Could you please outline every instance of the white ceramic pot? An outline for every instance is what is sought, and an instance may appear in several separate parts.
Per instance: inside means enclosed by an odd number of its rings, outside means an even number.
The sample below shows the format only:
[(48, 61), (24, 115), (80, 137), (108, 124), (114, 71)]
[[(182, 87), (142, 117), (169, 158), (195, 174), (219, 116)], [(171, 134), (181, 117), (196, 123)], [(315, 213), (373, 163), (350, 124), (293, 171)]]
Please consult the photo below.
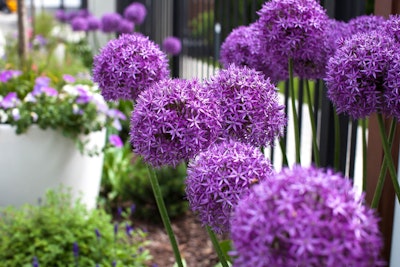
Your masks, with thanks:
[[(95, 208), (100, 186), (103, 162), (103, 154), (90, 157), (86, 155), (82, 155), (72, 140), (65, 137), (59, 132), (52, 130), (42, 130), (38, 127), (34, 126), (29, 129), (28, 132), (20, 135), (15, 135), (15, 128), (8, 125), (0, 125), (0, 206), (20, 206), (26, 203), (37, 204), (40, 198), (43, 198), (46, 191), (51, 188), (57, 188), (61, 185), (71, 189), (73, 199), (80, 197), (82, 201), (89, 208)], [(95, 145), (102, 149), (105, 142), (105, 130), (89, 134), (90, 141), (89, 147)]]

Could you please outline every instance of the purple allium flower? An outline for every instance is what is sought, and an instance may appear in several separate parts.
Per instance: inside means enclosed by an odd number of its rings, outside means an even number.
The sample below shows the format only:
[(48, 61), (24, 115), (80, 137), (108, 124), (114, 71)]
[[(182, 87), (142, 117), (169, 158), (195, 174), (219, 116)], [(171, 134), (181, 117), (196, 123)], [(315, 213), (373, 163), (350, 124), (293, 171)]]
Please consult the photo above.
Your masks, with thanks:
[(327, 34), (327, 38), (328, 42), (331, 42), (331, 46), (336, 50), (340, 42), (342, 42), (341, 40), (349, 37), (352, 35), (350, 27), (348, 23), (334, 19), (329, 19), (327, 29), (326, 28)]
[(22, 71), (16, 70), (2, 70), (4, 71), (0, 72), (0, 82), (6, 83), (7, 82), (11, 79), (20, 76), (22, 73)]
[(384, 81), (391, 63), (394, 59), (394, 55), (399, 52), (399, 48), (394, 39), (375, 31), (355, 34), (350, 37), (352, 38), (345, 39), (329, 62), (327, 68), (326, 82), (328, 96), (335, 106), (338, 113), (346, 113), (356, 119), (365, 117), (381, 109), (382, 103), (382, 93), (384, 90)]
[(277, 64), (273, 61), (275, 58), (267, 54), (268, 50), (261, 49), (261, 32), (259, 23), (257, 22), (246, 26), (240, 26), (232, 30), (232, 31), (226, 38), (221, 46), (220, 55), (220, 60), (224, 68), (228, 68), (230, 64), (235, 64), (237, 66), (247, 66), (262, 72), (273, 81), (276, 82), (286, 79), (288, 75), (286, 70), (282, 68), (280, 62)]
[(121, 19), (120, 22), (118, 29), (118, 32), (121, 33), (132, 33), (134, 30), (134, 23), (126, 19)]
[(55, 16), (56, 20), (58, 20), (60, 22), (64, 23), (68, 21), (68, 16), (65, 12), (64, 10), (60, 9), (56, 11)]
[(4, 109), (8, 109), (16, 107), (19, 102), (19, 99), (16, 92), (9, 92), (0, 102), (0, 107), (3, 107)]
[(65, 82), (68, 83), (74, 83), (76, 80), (74, 76), (68, 74), (64, 74), (62, 77)]
[(328, 23), (328, 17), (325, 11), (317, 1), (313, 0), (273, 0), (266, 2), (258, 12), (259, 16), (259, 25), (262, 32), (262, 46), (266, 51), (267, 57), (273, 54), (275, 64), (281, 64), (282, 68), (287, 70), (288, 58), (293, 59), (293, 68), (295, 74), (303, 78), (315, 79), (324, 77), (325, 71), (325, 66), (328, 59), (333, 54), (333, 49), (330, 44), (326, 39), (326, 30)]
[(264, 180), (271, 176), (273, 171), (270, 163), (264, 156), (259, 149), (250, 145), (231, 140), (211, 145), (208, 149), (201, 152), (193, 159), (189, 163), (187, 171), (186, 188), (186, 194), (192, 211), (198, 214), (202, 223), (211, 227), (215, 232), (220, 233), (229, 231), (230, 227), (229, 221), (231, 214), (239, 199), (247, 195), (250, 187), (254, 184)]
[(92, 16), (92, 15), (89, 10), (85, 9), (81, 9), (76, 12), (77, 13), (77, 17), (87, 18), (91, 16)]
[(381, 29), (385, 22), (385, 20), (383, 17), (375, 15), (362, 15), (349, 20), (348, 24), (350, 28), (352, 34), (359, 33), (364, 33), (370, 31), (377, 30)]
[(167, 165), (177, 166), (180, 162), (188, 160), (215, 141), (221, 135), (220, 115), (218, 106), (212, 94), (199, 82), (195, 80), (165, 79), (155, 84), (140, 94), (137, 100), (137, 103), (132, 113), (131, 120), (130, 140), (135, 152), (143, 157), (145, 161), (156, 167)]
[(122, 17), (120, 14), (116, 13), (105, 13), (101, 18), (101, 30), (105, 33), (109, 33), (118, 31), (118, 29), (121, 19), (122, 21)]
[(126, 7), (123, 14), (125, 18), (137, 25), (142, 24), (147, 14), (147, 10), (145, 6), (141, 3), (137, 2), (135, 2)]
[(350, 181), (338, 174), (313, 167), (303, 168), (295, 165), (292, 170), (285, 168), (279, 173), (251, 188), (250, 193), (247, 198), (242, 198), (237, 205), (231, 218), (231, 237), (236, 251), (232, 253), (235, 257), (234, 266), (252, 266), (257, 267), (272, 266), (281, 267), (294, 266), (303, 267), (324, 266), (328, 267), (345, 266), (358, 266), (362, 267), (377, 266), (385, 266), (379, 257), (383, 244), (378, 225), (378, 219), (374, 211), (363, 205), (364, 199), (356, 193)]
[(93, 76), (93, 80), (98, 83), (103, 95), (106, 100), (116, 100), (120, 99), (131, 100), (135, 100), (141, 91), (148, 87), (153, 83), (165, 78), (169, 75), (168, 62), (165, 54), (160, 50), (159, 46), (152, 42), (149, 38), (138, 33), (131, 34), (123, 34), (117, 39), (109, 41), (106, 46), (102, 48), (99, 54), (95, 56), (94, 61)]
[(90, 31), (94, 31), (99, 29), (101, 25), (101, 20), (94, 16), (89, 16), (87, 19), (88, 30)]
[(75, 17), (71, 22), (71, 26), (73, 31), (87, 31), (88, 29), (88, 23), (86, 18), (80, 17)]
[(278, 96), (276, 87), (270, 82), (269, 78), (265, 79), (263, 74), (253, 69), (232, 65), (227, 69), (221, 70), (206, 83), (207, 89), (214, 93), (217, 97), (220, 107), (223, 121), (224, 137), (230, 137), (242, 142), (249, 143), (255, 146), (266, 146), (274, 144), (274, 139), (283, 135), (283, 131), (286, 124), (286, 120), (284, 112), (284, 106), (278, 103)]
[(182, 47), (180, 39), (176, 37), (170, 36), (168, 37), (166, 37), (163, 42), (163, 48), (165, 52), (170, 54), (173, 55), (178, 55), (181, 51)]
[(393, 38), (394, 38), (397, 43), (400, 43), (400, 15), (396, 14), (397, 15), (390, 15), (388, 20), (385, 21), (383, 25), (383, 28), (386, 33)]
[(397, 118), (398, 121), (400, 121), (400, 74), (399, 76), (400, 70), (400, 51), (394, 54), (394, 59), (390, 62), (384, 84), (383, 96), (381, 108), (382, 113)]
[(109, 141), (112, 146), (119, 148), (123, 147), (123, 143), (121, 139), (118, 135), (114, 134), (113, 134), (109, 136)]

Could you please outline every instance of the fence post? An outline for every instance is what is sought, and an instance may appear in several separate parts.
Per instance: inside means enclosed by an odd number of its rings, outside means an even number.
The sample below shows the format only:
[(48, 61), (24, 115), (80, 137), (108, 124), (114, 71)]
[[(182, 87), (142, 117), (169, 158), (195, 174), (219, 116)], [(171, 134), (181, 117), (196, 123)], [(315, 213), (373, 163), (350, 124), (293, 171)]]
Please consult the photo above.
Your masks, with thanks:
[[(382, 146), (380, 139), (378, 123), (376, 115), (370, 116), (369, 124), (367, 162), (367, 173), (366, 196), (367, 203), (371, 203), (378, 178), (384, 155)], [(377, 211), (381, 218), (380, 224), (380, 228), (384, 238), (384, 249), (382, 253), (384, 258), (388, 263), (390, 260), (394, 213), (395, 196), (392, 184), (390, 178), (390, 174), (387, 174), (380, 202)], [(397, 0), (381, 0), (379, 1), (375, 1), (375, 7), (374, 11), (375, 15), (379, 15), (387, 18), (391, 14), (400, 13), (400, 5)], [(393, 144), (392, 155), (394, 163), (398, 163), (399, 152), (400, 130), (398, 126)], [(386, 131), (388, 131), (390, 120), (385, 120)]]

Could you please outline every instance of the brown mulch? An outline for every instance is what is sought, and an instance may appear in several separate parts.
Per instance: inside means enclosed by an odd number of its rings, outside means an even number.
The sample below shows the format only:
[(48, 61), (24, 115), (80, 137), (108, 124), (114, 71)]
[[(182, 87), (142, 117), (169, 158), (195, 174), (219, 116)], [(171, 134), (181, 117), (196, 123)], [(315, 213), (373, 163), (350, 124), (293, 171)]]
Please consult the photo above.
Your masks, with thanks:
[[(172, 220), (172, 227), (179, 245), (181, 255), (185, 260), (187, 264), (187, 267), (212, 267), (218, 262), (218, 258), (214, 250), (205, 228), (202, 227), (200, 223), (191, 212), (187, 212), (184, 216)], [(148, 234), (147, 238), (150, 242), (148, 248), (153, 258), (148, 266), (168, 267), (172, 267), (175, 261), (174, 255), (167, 235), (162, 224), (152, 224), (135, 220), (134, 219), (133, 226), (146, 230)]]

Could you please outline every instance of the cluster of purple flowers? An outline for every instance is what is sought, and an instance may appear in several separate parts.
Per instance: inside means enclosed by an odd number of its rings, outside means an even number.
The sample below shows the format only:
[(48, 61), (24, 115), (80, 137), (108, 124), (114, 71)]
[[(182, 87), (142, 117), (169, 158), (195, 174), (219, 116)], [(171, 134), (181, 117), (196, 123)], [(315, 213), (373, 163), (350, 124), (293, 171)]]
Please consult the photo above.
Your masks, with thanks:
[(231, 236), (235, 250), (235, 266), (253, 266), (257, 267), (270, 266), (297, 266), (301, 267), (322, 266), (332, 267), (339, 266), (385, 266), (379, 257), (383, 244), (378, 226), (378, 220), (374, 211), (363, 205), (363, 199), (354, 190), (350, 181), (338, 174), (313, 167), (305, 168), (296, 165), (292, 170), (287, 168), (254, 186), (247, 198), (242, 198), (236, 207), (231, 222)]
[(256, 147), (236, 141), (229, 140), (214, 145), (201, 152), (189, 162), (187, 173), (186, 186), (186, 193), (191, 209), (198, 214), (202, 223), (209, 226), (217, 233), (224, 233), (229, 232), (230, 227), (229, 223), (231, 212), (236, 205), (240, 198), (244, 198), (248, 194), (249, 190), (252, 185), (267, 179), (272, 175), (272, 165)]
[(269, 79), (265, 79), (263, 74), (251, 68), (232, 65), (225, 69), (220, 70), (216, 75), (211, 77), (206, 83), (206, 87), (214, 94), (221, 110), (223, 123), (223, 138), (229, 138), (251, 144), (257, 147), (273, 145), (275, 138), (283, 135), (283, 131), (286, 124), (286, 118), (284, 112), (284, 106), (279, 104), (277, 90), (275, 86), (271, 83)]
[(182, 46), (180, 39), (176, 37), (171, 36), (167, 36), (163, 41), (163, 48), (166, 53), (173, 55), (177, 55), (181, 52)]
[(147, 162), (156, 167), (164, 165), (170, 165), (174, 166), (193, 157), (201, 150), (207, 147), (219, 137), (221, 130), (219, 109), (212, 97), (211, 93), (206, 90), (201, 83), (196, 80), (164, 79), (145, 90), (139, 96), (131, 118), (131, 132), (130, 130), (131, 141), (135, 152), (143, 157)]
[(132, 33), (136, 25), (142, 24), (146, 16), (147, 12), (146, 8), (142, 3), (134, 2), (124, 9), (123, 16), (115, 12), (103, 14), (100, 18), (98, 18), (86, 10), (79, 10), (67, 13), (63, 10), (57, 10), (54, 17), (61, 22), (70, 24), (74, 31), (86, 31), (84, 32), (100, 30), (105, 33), (111, 33), (115, 32), (122, 33)]
[(399, 113), (400, 103), (398, 92), (399, 79), (398, 74), (399, 57), (400, 49), (394, 38), (377, 31), (369, 31), (371, 32), (357, 33), (348, 38), (343, 40), (336, 51), (334, 56), (330, 58), (327, 68), (327, 72), (325, 80), (328, 89), (327, 93), (339, 113), (346, 113), (355, 118), (364, 118), (377, 111), (390, 115), (396, 115), (400, 119)]
[(101, 50), (99, 54), (94, 57), (93, 80), (98, 83), (103, 95), (106, 100), (114, 100), (123, 99), (135, 101), (140, 92), (146, 89), (153, 83), (168, 77), (169, 73), (168, 65), (166, 56), (155, 43), (151, 41), (148, 37), (138, 33), (131, 34), (122, 34), (118, 39), (114, 39), (108, 42)]

